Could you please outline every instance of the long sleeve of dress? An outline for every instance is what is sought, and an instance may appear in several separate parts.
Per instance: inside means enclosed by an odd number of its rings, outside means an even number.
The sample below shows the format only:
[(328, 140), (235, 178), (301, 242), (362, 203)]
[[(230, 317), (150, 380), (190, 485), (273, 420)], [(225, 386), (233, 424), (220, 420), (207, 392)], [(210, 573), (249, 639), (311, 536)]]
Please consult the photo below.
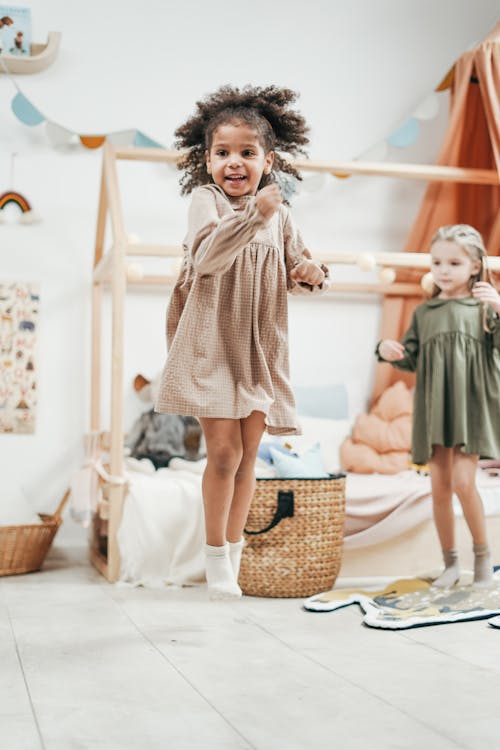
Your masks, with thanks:
[(194, 191), (188, 217), (188, 231), (186, 241), (187, 248), (194, 270), (201, 275), (215, 275), (225, 273), (232, 265), (236, 257), (242, 250), (254, 237), (258, 229), (265, 225), (265, 219), (259, 211), (254, 199), (249, 200), (244, 210), (236, 212), (222, 218), (218, 214), (215, 199), (212, 192), (201, 187)]
[[(402, 359), (390, 362), (391, 365), (400, 370), (414, 372), (416, 369), (419, 350), (419, 342), (418, 329), (416, 315), (413, 314), (412, 320), (408, 329), (405, 333), (401, 342), (405, 348), (405, 354)], [(376, 350), (376, 354), (379, 362), (388, 362), (379, 354), (379, 346), (381, 342), (378, 342)]]
[(330, 276), (328, 267), (322, 263), (318, 263), (325, 275), (324, 281), (319, 285), (312, 285), (297, 281), (291, 278), (290, 273), (298, 264), (307, 259), (312, 260), (311, 252), (305, 247), (300, 233), (295, 224), (289, 212), (287, 213), (283, 231), (284, 236), (285, 258), (287, 277), (287, 289), (289, 293), (293, 295), (306, 294), (315, 294), (322, 293), (328, 290), (330, 282)]
[(500, 351), (500, 317), (498, 313), (495, 313), (488, 305), (487, 310), (487, 324), (490, 332), (489, 335), (491, 338), (492, 345)]

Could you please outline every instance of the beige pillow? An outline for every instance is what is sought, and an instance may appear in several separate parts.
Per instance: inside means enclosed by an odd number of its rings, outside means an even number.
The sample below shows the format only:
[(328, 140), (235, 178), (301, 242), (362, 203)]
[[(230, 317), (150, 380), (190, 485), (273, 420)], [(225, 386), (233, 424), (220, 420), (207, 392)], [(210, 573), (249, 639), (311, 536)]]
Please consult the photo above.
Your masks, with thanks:
[(409, 466), (409, 455), (407, 451), (394, 451), (380, 454), (372, 448), (362, 443), (355, 443), (348, 437), (343, 443), (340, 449), (340, 457), (342, 468), (347, 471), (363, 474), (377, 473), (384, 474), (394, 474), (407, 470)]
[(404, 415), (390, 421), (385, 421), (375, 414), (360, 415), (357, 419), (353, 428), (352, 437), (355, 443), (363, 443), (373, 448), (379, 453), (385, 453), (391, 451), (409, 451), (411, 447), (412, 419), (411, 415)]
[(413, 411), (413, 394), (403, 382), (398, 381), (384, 391), (375, 405), (370, 412), (378, 416), (385, 421), (390, 421), (402, 415), (411, 415)]

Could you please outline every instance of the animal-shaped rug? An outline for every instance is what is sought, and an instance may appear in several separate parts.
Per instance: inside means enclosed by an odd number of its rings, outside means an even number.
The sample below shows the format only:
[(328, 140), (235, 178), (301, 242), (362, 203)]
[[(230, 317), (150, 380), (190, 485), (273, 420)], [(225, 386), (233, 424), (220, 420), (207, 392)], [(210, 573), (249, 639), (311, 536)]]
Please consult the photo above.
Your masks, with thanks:
[(471, 576), (466, 574), (460, 580), (458, 584), (451, 588), (443, 590), (432, 586), (433, 579), (428, 577), (395, 580), (379, 591), (358, 590), (332, 590), (312, 596), (304, 602), (305, 609), (314, 612), (330, 612), (357, 603), (364, 612), (363, 623), (371, 627), (389, 629), (400, 629), (486, 618), (492, 618), (490, 624), (497, 628), (500, 624), (500, 618), (492, 615), (500, 615), (500, 572), (496, 572), (492, 583), (486, 588), (475, 588), (471, 583)]

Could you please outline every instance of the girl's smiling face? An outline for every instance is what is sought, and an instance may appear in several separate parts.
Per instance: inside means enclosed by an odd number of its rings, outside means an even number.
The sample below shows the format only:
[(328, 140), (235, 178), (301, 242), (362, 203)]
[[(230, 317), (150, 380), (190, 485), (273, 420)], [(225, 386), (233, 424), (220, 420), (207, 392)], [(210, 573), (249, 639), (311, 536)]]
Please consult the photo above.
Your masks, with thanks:
[(470, 257), (466, 250), (456, 242), (445, 240), (438, 240), (431, 246), (431, 270), (435, 283), (441, 290), (439, 298), (447, 298), (469, 296), (471, 292), (470, 283), (471, 277), (479, 273), (481, 266), (481, 262)]
[(223, 123), (214, 131), (210, 150), (205, 152), (207, 171), (212, 177), (215, 183), (221, 187), (227, 195), (235, 197), (247, 195), (255, 195), (263, 174), (270, 174), (274, 160), (274, 151), (266, 153), (255, 130), (246, 123), (238, 121)]

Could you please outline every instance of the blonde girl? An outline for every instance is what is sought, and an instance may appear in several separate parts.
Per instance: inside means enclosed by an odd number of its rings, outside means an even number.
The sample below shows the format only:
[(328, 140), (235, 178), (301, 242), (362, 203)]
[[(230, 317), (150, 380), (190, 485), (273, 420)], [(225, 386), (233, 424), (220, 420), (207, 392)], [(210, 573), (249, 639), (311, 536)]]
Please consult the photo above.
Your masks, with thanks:
[(475, 481), (479, 457), (499, 458), (500, 453), (500, 296), (491, 281), (487, 267), (487, 255), (481, 235), (471, 226), (462, 224), (441, 227), (431, 241), (431, 270), (434, 282), (432, 297), (415, 309), (411, 324), (402, 341), (382, 340), (377, 347), (378, 358), (402, 370), (416, 371), (412, 451), (414, 461), (420, 464), (429, 463), (432, 487), (434, 519), (443, 554), (445, 570), (433, 583), (439, 587), (450, 587), (458, 581), (460, 572), (455, 540), (452, 494), (457, 494), (472, 536), (474, 556), (474, 584), (481, 586), (488, 585), (492, 577), (491, 557), (487, 541), (485, 515)]
[(279, 185), (284, 174), (301, 178), (282, 154), (296, 155), (308, 141), (305, 120), (292, 106), (297, 94), (275, 86), (236, 88), (225, 86), (196, 104), (196, 113), (177, 129), (177, 146), (187, 151), (179, 166), (185, 172), (181, 182), (184, 193), (192, 193), (182, 271), (173, 291), (167, 314), (168, 354), (156, 407), (159, 412), (198, 416), (207, 442), (207, 463), (202, 482), (206, 532), (206, 575), (211, 598), (236, 598), (242, 596), (237, 581), (243, 542), (242, 535), (255, 485), (255, 459), (263, 431), (279, 435), (299, 433), (289, 378), (286, 292), (308, 294), (325, 290), (328, 269), (312, 260), (285, 204)]

